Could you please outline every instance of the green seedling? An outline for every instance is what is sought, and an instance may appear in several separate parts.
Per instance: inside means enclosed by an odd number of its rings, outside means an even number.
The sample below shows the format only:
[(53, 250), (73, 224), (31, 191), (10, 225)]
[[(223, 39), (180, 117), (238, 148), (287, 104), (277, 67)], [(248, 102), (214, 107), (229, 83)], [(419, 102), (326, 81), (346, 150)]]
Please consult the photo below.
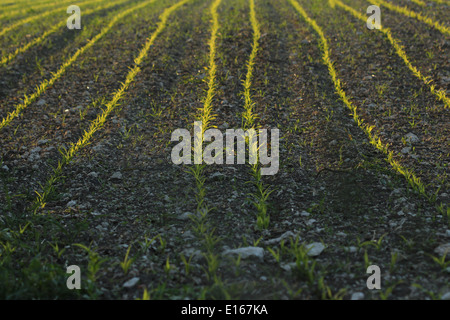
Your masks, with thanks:
[(124, 260), (125, 261), (120, 262), (120, 265), (125, 275), (126, 274), (127, 274), (130, 267), (134, 260), (134, 258), (129, 259), (129, 254), (132, 246), (130, 245), (127, 250)]
[(53, 244), (49, 242), (50, 245), (54, 250), (57, 255), (58, 260), (61, 256), (66, 250), (66, 248), (59, 248), (58, 243), (56, 242)]
[(440, 258), (430, 255), (429, 255), (433, 260), (435, 262), (444, 270), (448, 267), (450, 266), (450, 261), (446, 262), (446, 256), (448, 252), (445, 252)]
[(88, 253), (88, 277), (91, 282), (91, 283), (95, 283), (98, 277), (98, 273), (103, 263), (107, 261), (109, 259), (103, 258), (105, 259), (101, 259), (99, 254), (91, 249), (90, 247), (86, 247), (85, 245), (81, 244), (75, 244), (73, 245), (79, 247)]
[(280, 249), (276, 249), (276, 250), (269, 247), (267, 249), (272, 255), (275, 259), (278, 264), (280, 261), (281, 254)]
[(191, 265), (190, 264), (192, 259), (194, 255), (192, 254), (189, 258), (189, 260), (187, 260), (185, 256), (182, 254), (180, 254), (180, 257), (185, 266), (185, 274), (188, 275), (189, 275), (191, 269)]

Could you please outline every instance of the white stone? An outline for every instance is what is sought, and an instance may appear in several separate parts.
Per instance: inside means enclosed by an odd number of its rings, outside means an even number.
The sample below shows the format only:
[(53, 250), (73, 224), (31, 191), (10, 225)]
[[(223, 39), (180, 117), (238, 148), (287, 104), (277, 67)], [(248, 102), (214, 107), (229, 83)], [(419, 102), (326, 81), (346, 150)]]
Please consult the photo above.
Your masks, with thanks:
[(345, 246), (344, 251), (351, 253), (353, 253), (357, 252), (357, 247), (353, 246), (348, 246), (350, 247), (346, 247)]
[(308, 254), (308, 256), (314, 257), (320, 255), (325, 248), (325, 247), (322, 243), (318, 242), (314, 242), (305, 246), (307, 250), (309, 250), (307, 254)]
[(97, 153), (101, 153), (103, 150), (103, 146), (101, 145), (96, 145), (98, 146), (94, 146), (92, 149), (93, 151)]
[(406, 141), (410, 143), (416, 143), (420, 141), (421, 140), (417, 137), (418, 136), (414, 134), (410, 132), (411, 133), (406, 134), (405, 137)]
[(264, 255), (264, 249), (259, 247), (242, 247), (244, 248), (232, 249), (224, 251), (224, 255), (240, 255), (242, 259), (246, 259), (251, 257), (255, 257), (261, 260), (263, 259)]
[(302, 211), (301, 214), (301, 216), (306, 216), (304, 217), (310, 216), (310, 213), (306, 211)]
[(435, 248), (434, 251), (436, 253), (440, 256), (444, 256), (442, 255), (447, 254), (448, 257), (450, 257), (450, 243), (445, 243), (447, 244), (442, 244)]
[(71, 200), (71, 201), (67, 203), (67, 207), (71, 208), (75, 207), (77, 202), (75, 200)]
[(190, 230), (187, 231), (182, 233), (182, 237), (188, 239), (194, 239), (195, 237)]
[(123, 287), (128, 288), (130, 288), (134, 286), (138, 283), (140, 279), (137, 277), (133, 277), (133, 278), (129, 280), (123, 284)]
[(96, 172), (91, 172), (87, 175), (93, 178), (98, 178), (98, 173)]
[(122, 172), (116, 172), (111, 176), (110, 180), (122, 180), (122, 176), (123, 177), (121, 173)]
[(189, 212), (186, 212), (182, 214), (177, 217), (177, 219), (182, 220), (188, 220), (191, 215), (192, 217), (193, 213)]
[(292, 263), (285, 264), (281, 264), (280, 267), (284, 270), (288, 272), (289, 272), (294, 268), (296, 267), (296, 263), (294, 262), (290, 262)]
[(287, 231), (279, 237), (277, 238), (271, 239), (266, 241), (266, 244), (271, 245), (280, 243), (283, 240), (290, 238), (296, 239), (297, 235), (295, 234), (291, 231)]
[(450, 291), (446, 293), (441, 296), (441, 300), (450, 300)]
[(188, 248), (184, 250), (183, 249), (182, 254), (189, 260), (192, 256), (192, 261), (196, 261), (196, 262), (200, 261), (203, 257), (202, 253), (200, 250), (193, 248)]
[(411, 151), (411, 147), (406, 147), (402, 148), (401, 152), (404, 154), (406, 154), (410, 152)]
[(360, 292), (356, 292), (352, 294), (351, 299), (352, 300), (363, 300), (365, 296), (364, 297), (364, 293)]
[(47, 143), (49, 140), (45, 139), (44, 140), (40, 140), (38, 141), (38, 145), (42, 145)]

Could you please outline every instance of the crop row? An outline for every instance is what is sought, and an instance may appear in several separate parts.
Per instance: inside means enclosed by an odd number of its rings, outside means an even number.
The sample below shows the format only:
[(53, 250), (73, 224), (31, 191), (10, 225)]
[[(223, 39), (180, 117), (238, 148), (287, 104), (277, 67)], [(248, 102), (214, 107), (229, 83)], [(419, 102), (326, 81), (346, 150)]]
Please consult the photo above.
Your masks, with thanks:
[[(426, 192), (424, 185), (414, 172), (402, 165), (396, 158), (393, 152), (389, 150), (389, 145), (382, 142), (379, 136), (373, 132), (374, 126), (367, 125), (359, 114), (357, 108), (351, 101), (343, 89), (340, 80), (331, 60), (328, 42), (320, 26), (310, 17), (296, 0), (288, 0), (319, 36), (323, 53), (323, 61), (327, 66), (337, 93), (347, 107), (352, 111), (354, 120), (367, 136), (371, 144), (384, 154), (387, 161), (395, 171), (403, 175), (411, 186), (425, 196), (431, 200), (432, 195)], [(161, 23), (140, 55), (136, 58), (134, 67), (127, 76), (126, 81), (105, 106), (104, 112), (92, 123), (90, 127), (74, 145), (63, 153), (63, 157), (55, 171), (54, 175), (49, 179), (43, 191), (34, 204), (38, 207), (43, 207), (52, 189), (55, 182), (62, 173), (62, 169), (80, 149), (87, 145), (94, 133), (101, 128), (106, 119), (139, 71), (139, 65), (155, 39), (163, 29), (170, 12), (187, 1), (182, 1), (169, 10), (167, 15), (161, 16)], [(50, 79), (44, 80), (36, 89), (34, 93), (25, 96), (22, 103), (17, 104), (14, 110), (5, 117), (0, 124), (0, 130), (7, 126), (22, 112), (56, 82), (77, 59), (82, 54), (91, 47), (110, 30), (124, 16), (139, 9), (154, 1), (148, 1), (130, 8), (115, 16), (105, 28), (63, 63)], [(211, 36), (209, 43), (208, 89), (203, 101), (203, 106), (197, 119), (202, 122), (202, 129), (197, 138), (202, 145), (204, 139), (204, 133), (211, 125), (216, 116), (213, 112), (213, 102), (216, 86), (216, 46), (217, 34), (219, 27), (216, 12), (221, 1), (215, 1), (211, 9), (213, 20)], [(247, 74), (243, 82), (244, 110), (242, 114), (244, 128), (253, 128), (257, 119), (257, 115), (253, 113), (254, 104), (251, 97), (251, 82), (255, 58), (258, 52), (258, 44), (260, 36), (259, 26), (255, 12), (255, 2), (251, 0), (250, 5), (250, 21), (253, 29), (252, 48), (247, 64)], [(382, 32), (411, 72), (426, 85), (435, 96), (444, 103), (445, 107), (449, 108), (449, 100), (443, 90), (436, 90), (434, 85), (430, 85), (430, 79), (422, 74), (420, 70), (411, 63), (398, 40), (393, 37), (389, 29), (381, 28)], [(259, 175), (257, 166), (252, 166), (252, 173), (259, 191), (255, 204), (260, 213), (258, 219), (267, 219), (265, 223), (259, 222), (260, 226), (269, 224), (265, 201), (268, 195), (268, 189), (263, 186)], [(448, 29), (426, 17), (416, 14), (406, 8), (393, 5), (381, 0), (377, 0), (380, 5), (433, 26), (444, 34), (448, 34)], [(63, 26), (64, 22), (60, 22), (37, 38), (1, 59), (1, 65), (9, 64), (18, 54), (23, 52), (45, 40), (49, 35)], [(54, 10), (34, 15), (19, 21), (3, 29), (0, 36), (24, 24), (44, 17), (59, 10), (59, 8)], [(366, 20), (365, 16), (339, 0), (329, 0), (330, 5), (340, 7), (362, 21)], [(101, 0), (99, 5), (84, 12), (89, 14), (100, 10), (107, 9), (124, 1), (121, 0), (104, 4)], [(204, 186), (200, 183), (198, 192), (199, 200), (199, 209), (203, 206)], [(194, 168), (197, 181), (203, 181), (202, 165)]]

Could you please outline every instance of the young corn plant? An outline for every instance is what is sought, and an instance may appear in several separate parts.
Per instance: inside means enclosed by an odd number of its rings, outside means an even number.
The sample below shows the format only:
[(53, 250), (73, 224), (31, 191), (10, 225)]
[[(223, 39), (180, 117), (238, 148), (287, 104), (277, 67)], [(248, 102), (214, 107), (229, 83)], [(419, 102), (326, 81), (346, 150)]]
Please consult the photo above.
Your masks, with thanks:
[(207, 268), (202, 267), (204, 270), (208, 280), (213, 282), (215, 283), (219, 283), (220, 279), (217, 274), (217, 271), (219, 267), (220, 262), (219, 257), (217, 254), (213, 254), (212, 252), (203, 253), (203, 254), (207, 262)]
[(193, 167), (189, 168), (187, 172), (191, 174), (194, 177), (196, 186), (196, 191), (195, 195), (197, 206), (197, 212), (202, 212), (205, 210), (200, 210), (204, 207), (204, 203), (206, 192), (205, 183), (206, 179), (204, 175), (204, 168), (207, 166), (204, 164), (200, 165), (194, 165)]
[(6, 255), (10, 255), (17, 250), (15, 246), (14, 248), (8, 240), (5, 244), (4, 242), (0, 241), (0, 244), (3, 249), (2, 248), (2, 253), (5, 253)]
[[(158, 26), (134, 60), (135, 65), (130, 70), (120, 88), (116, 90), (112, 98), (105, 106), (102, 113), (92, 122), (88, 130), (83, 133), (82, 137), (65, 152), (57, 167), (54, 172), (45, 185), (43, 193), (38, 195), (33, 204), (32, 210), (36, 213), (40, 209), (44, 208), (48, 197), (54, 189), (54, 184), (59, 179), (62, 174), (64, 167), (69, 164), (79, 151), (81, 149), (88, 145), (94, 134), (102, 128), (108, 117), (118, 105), (119, 101), (124, 95), (126, 91), (134, 80), (136, 76), (140, 71), (140, 67), (142, 63), (156, 39), (166, 26), (169, 16), (176, 10), (190, 0), (182, 0), (163, 11), (159, 18)], [(81, 48), (55, 73), (50, 81), (45, 80), (38, 89), (34, 95), (25, 97), (24, 102), (20, 105), (0, 123), (0, 130), (9, 123), (25, 108), (35, 100), (44, 91), (55, 82), (76, 59), (82, 53), (90, 47), (112, 28), (121, 18), (146, 6), (155, 1), (151, 0), (139, 4), (121, 12), (112, 19), (108, 25), (104, 27), (100, 33), (96, 36), (85, 46)]]
[(169, 256), (168, 256), (166, 260), (166, 262), (164, 266), (164, 271), (166, 274), (167, 275), (168, 275), (170, 271), (173, 267), (170, 265)]
[(24, 96), (23, 102), (17, 105), (14, 111), (10, 112), (0, 123), (0, 130), (6, 126), (22, 112), (26, 108), (40, 96), (59, 79), (60, 79), (69, 67), (76, 61), (78, 57), (91, 47), (101, 38), (113, 28), (113, 27), (120, 19), (136, 10), (140, 9), (149, 4), (149, 2), (144, 2), (121, 12), (112, 19), (109, 24), (102, 29), (103, 30), (93, 38), (84, 46), (78, 49), (69, 59), (65, 61), (55, 73), (53, 73), (51, 79), (46, 79), (38, 86), (33, 94)]
[(318, 283), (318, 291), (320, 292), (322, 301), (323, 300), (343, 300), (344, 297), (347, 292), (347, 289), (343, 288), (334, 294), (332, 293), (331, 288), (324, 283), (324, 278), (323, 276), (319, 278)]
[(411, 251), (413, 251), (415, 246), (415, 243), (413, 239), (408, 239), (402, 235), (399, 235), (406, 245), (408, 250)]
[(291, 248), (290, 246), (291, 253), (295, 258), (296, 270), (300, 278), (306, 280), (309, 285), (312, 286), (315, 280), (315, 274), (316, 260), (309, 257), (308, 253), (310, 250), (309, 248), (308, 250), (304, 244), (298, 245), (299, 237), (295, 241), (291, 238)]
[(236, 268), (235, 269), (235, 275), (237, 278), (240, 274), (240, 268), (241, 260), (241, 256), (240, 253), (234, 262)]
[[(19, 55), (25, 53), (29, 49), (42, 43), (52, 34), (56, 32), (66, 25), (66, 21), (61, 21), (60, 23), (56, 24), (39, 36), (35, 38), (31, 41), (21, 47), (17, 48), (15, 51), (8, 54), (0, 58), (0, 68), (8, 64), (12, 61)], [(124, 2), (124, 0), (118, 0), (120, 1), (108, 2), (105, 6), (105, 4), (98, 6), (92, 9), (88, 9), (83, 11), (83, 15), (88, 15), (98, 11), (107, 9), (112, 7), (120, 3)]]
[(436, 294), (433, 292), (426, 289), (422, 286), (420, 284), (414, 283), (413, 282), (412, 286), (417, 288), (421, 290), (421, 291), (425, 293), (433, 300), (441, 300), (441, 296), (440, 294)]
[(188, 260), (183, 254), (180, 254), (180, 257), (185, 267), (185, 275), (188, 276), (192, 268), (191, 263), (191, 261), (194, 255), (191, 255)]
[(268, 213), (268, 205), (267, 200), (270, 195), (274, 190), (270, 190), (270, 187), (265, 187), (262, 181), (261, 171), (260, 170), (258, 164), (254, 164), (256, 165), (252, 165), (252, 171), (251, 171), (253, 178), (253, 182), (257, 190), (256, 193), (250, 194), (249, 195), (254, 198), (251, 202), (257, 210), (257, 227), (260, 231), (268, 228), (270, 221), (270, 216)]
[(126, 254), (123, 261), (119, 263), (125, 275), (126, 274), (127, 274), (129, 269), (134, 261), (134, 258), (129, 258), (129, 254), (132, 246), (130, 245), (127, 250)]
[(388, 234), (386, 233), (387, 234), (383, 234), (376, 242), (374, 239), (373, 244), (377, 250), (378, 252), (381, 248), (381, 246), (383, 238)]
[[(213, 253), (214, 247), (220, 239), (214, 235), (214, 229), (210, 229), (207, 216), (211, 210), (205, 202), (206, 190), (205, 184), (206, 180), (204, 171), (206, 164), (196, 164), (187, 171), (194, 177), (196, 186), (195, 195), (197, 207), (195, 215), (191, 216), (194, 226), (194, 230), (199, 238), (204, 242), (206, 252), (203, 253), (207, 263), (207, 267), (203, 268), (209, 281), (213, 281), (213, 285), (219, 288), (223, 288), (222, 282), (217, 274), (217, 270), (219, 266), (219, 256)], [(216, 74), (217, 68), (216, 61), (216, 42), (219, 29), (219, 18), (217, 10), (222, 0), (214, 0), (210, 7), (210, 13), (212, 18), (211, 33), (209, 41), (209, 62), (207, 83), (208, 89), (206, 95), (203, 99), (203, 107), (199, 109), (200, 112), (197, 117), (197, 121), (202, 121), (201, 132), (196, 133), (194, 138), (203, 148), (204, 136), (205, 131), (211, 127), (211, 121), (216, 117), (213, 113), (213, 100), (217, 86), (216, 79)], [(195, 149), (194, 151), (194, 159), (195, 157)]]
[[(252, 26), (253, 35), (252, 40), (252, 49), (247, 64), (247, 73), (245, 78), (242, 82), (244, 90), (243, 90), (242, 94), (244, 98), (244, 110), (241, 116), (244, 129), (249, 130), (255, 130), (255, 126), (258, 115), (253, 112), (255, 104), (252, 100), (251, 92), (253, 73), (255, 61), (259, 48), (259, 39), (261, 38), (260, 25), (256, 16), (255, 5), (255, 0), (250, 0), (249, 4), (250, 8), (250, 22)], [(269, 191), (269, 187), (265, 187), (262, 181), (260, 169), (257, 163), (259, 157), (256, 155), (256, 160), (254, 164), (250, 164), (250, 171), (253, 178), (253, 182), (257, 190), (256, 193), (249, 194), (251, 198), (250, 200), (257, 211), (257, 217), (256, 226), (260, 231), (268, 228), (270, 221), (270, 217), (268, 213), (268, 197), (273, 191)], [(256, 154), (258, 150), (256, 144), (257, 135), (255, 136), (247, 136), (246, 139), (251, 154)], [(251, 140), (253, 142), (250, 146)]]
[[(46, 10), (36, 15), (32, 15), (25, 18), (17, 21), (4, 27), (0, 32), (0, 36), (2, 36), (6, 33), (10, 31), (26, 24), (34, 21), (38, 21), (48, 16), (56, 13), (61, 12), (61, 8), (55, 8), (57, 9), (50, 10)], [(81, 4), (93, 3), (92, 1), (86, 1), (78, 3)], [(100, 2), (103, 0), (98, 0), (94, 2)]]
[(372, 265), (371, 261), (369, 259), (368, 253), (366, 249), (364, 252), (364, 261), (365, 269), (366, 269), (371, 265)]
[(84, 245), (79, 243), (75, 243), (74, 246), (76, 246), (82, 249), (87, 252), (88, 256), (88, 266), (87, 268), (88, 272), (89, 286), (94, 286), (96, 280), (97, 280), (99, 271), (102, 266), (102, 264), (109, 260), (105, 258), (104, 259), (100, 258), (100, 255), (89, 247), (87, 247)]
[(150, 300), (150, 295), (147, 288), (144, 288), (144, 290), (142, 298), (136, 298), (136, 300)]
[(272, 255), (275, 259), (277, 263), (280, 263), (281, 254), (280, 249), (273, 249), (269, 247), (267, 249)]
[(381, 5), (387, 8), (392, 11), (402, 14), (408, 17), (416, 19), (436, 29), (445, 35), (450, 36), (450, 28), (428, 17), (414, 11), (410, 10), (406, 7), (398, 6), (384, 0), (374, 0), (373, 3), (379, 6)]
[(429, 255), (433, 260), (436, 263), (444, 270), (450, 266), (450, 261), (446, 262), (446, 257), (448, 252), (447, 252), (440, 257), (440, 258), (430, 255)]
[(390, 266), (389, 270), (390, 274), (394, 273), (397, 260), (398, 260), (398, 252), (391, 252), (391, 257)]
[(57, 242), (55, 240), (55, 243), (53, 244), (49, 242), (50, 246), (54, 249), (54, 252), (56, 253), (58, 260), (66, 250), (66, 248), (60, 248)]
[(401, 280), (396, 283), (386, 288), (386, 290), (381, 290), (379, 291), (380, 299), (383, 300), (387, 300), (392, 293), (396, 286), (404, 282)]
[[(328, 68), (329, 73), (335, 86), (335, 90), (343, 102), (353, 114), (353, 120), (367, 136), (370, 143), (387, 157), (387, 161), (395, 171), (404, 176), (410, 185), (422, 195), (427, 198), (428, 196), (424, 185), (416, 175), (408, 169), (402, 166), (398, 161), (393, 158), (393, 152), (388, 149), (388, 144), (384, 144), (379, 136), (373, 132), (374, 126), (369, 125), (359, 116), (357, 107), (351, 102), (344, 90), (335, 68), (331, 60), (331, 51), (329, 48), (328, 41), (322, 29), (314, 19), (310, 18), (302, 6), (295, 0), (288, 0), (295, 9), (312, 28), (317, 34), (319, 38), (320, 46), (322, 53), (322, 58), (324, 63)], [(339, 0), (330, 0), (330, 5), (335, 6), (336, 4), (344, 8), (348, 9), (359, 18), (362, 15), (344, 4)], [(364, 22), (368, 18), (364, 16)]]
[(446, 207), (444, 203), (441, 202), (439, 205), (436, 205), (436, 208), (439, 214), (441, 214), (444, 218), (446, 215), (448, 223), (449, 227), (450, 225), (450, 206), (448, 207)]
[[(422, 74), (417, 67), (413, 66), (399, 41), (392, 36), (390, 29), (382, 27), (380, 30), (391, 44), (395, 50), (398, 56), (402, 59), (404, 63), (413, 74), (426, 85), (429, 87), (431, 93), (435, 95), (439, 100), (443, 102), (446, 108), (450, 108), (450, 100), (442, 89), (440, 90), (435, 90), (435, 86), (430, 84), (430, 79)], [(450, 35), (450, 28), (443, 26), (429, 18), (409, 10), (405, 7), (399, 7), (383, 0), (376, 0), (374, 4), (381, 4), (389, 9), (403, 14), (410, 17), (415, 18), (437, 29), (445, 34)], [(331, 6), (337, 5), (350, 13), (355, 17), (362, 21), (366, 21), (367, 17), (359, 12), (350, 7), (339, 0), (330, 0)]]
[(252, 27), (253, 32), (252, 43), (252, 50), (250, 54), (249, 58), (247, 62), (247, 72), (246, 77), (243, 81), (243, 85), (244, 89), (243, 95), (245, 100), (244, 108), (244, 112), (242, 114), (242, 119), (244, 128), (247, 129), (254, 128), (257, 116), (253, 111), (254, 107), (254, 103), (252, 100), (250, 91), (252, 83), (253, 72), (254, 66), (254, 62), (258, 52), (259, 46), (259, 40), (261, 36), (259, 23), (256, 17), (255, 6), (254, 0), (250, 0), (250, 20)]

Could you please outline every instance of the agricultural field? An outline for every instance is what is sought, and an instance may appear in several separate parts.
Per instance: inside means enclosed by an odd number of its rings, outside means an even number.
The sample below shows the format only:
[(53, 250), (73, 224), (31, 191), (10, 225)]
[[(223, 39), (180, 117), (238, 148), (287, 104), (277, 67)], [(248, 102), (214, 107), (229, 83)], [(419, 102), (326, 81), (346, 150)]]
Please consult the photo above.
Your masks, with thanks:
[[(225, 299), (315, 300), (320, 299), (365, 299), (369, 300), (450, 299), (450, 0), (92, 0), (88, 1), (0, 0), (0, 299), (168, 299), (172, 300)], [(195, 143), (206, 150), (232, 129), (256, 133), (259, 142), (264, 128), (270, 134), (259, 150), (269, 151), (271, 162), (251, 161), (251, 134), (247, 139), (249, 156), (241, 163), (196, 161)], [(190, 133), (181, 164), (173, 160), (174, 151), (183, 143), (174, 132), (180, 129)], [(68, 266), (78, 266), (81, 274), (80, 289), (68, 289)], [(380, 7), (381, 28), (368, 29), (368, 6)], [(68, 28), (68, 6), (80, 7), (81, 28)], [(214, 159), (237, 155), (237, 150), (214, 151)]]

